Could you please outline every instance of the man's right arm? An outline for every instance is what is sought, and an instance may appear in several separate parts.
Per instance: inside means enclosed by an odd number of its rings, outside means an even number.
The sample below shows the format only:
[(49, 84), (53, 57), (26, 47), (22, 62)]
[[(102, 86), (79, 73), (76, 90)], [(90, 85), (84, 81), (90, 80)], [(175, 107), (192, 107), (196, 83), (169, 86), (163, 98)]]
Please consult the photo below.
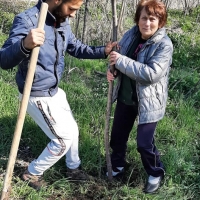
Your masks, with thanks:
[(24, 48), (23, 39), (25, 38), (29, 31), (28, 26), (25, 20), (22, 18), (18, 16), (16, 16), (13, 23), (12, 27), (10, 31), (9, 37), (5, 42), (0, 50), (0, 64), (1, 68), (6, 69), (10, 69), (16, 66), (24, 59), (29, 56), (31, 51), (26, 50), (25, 46)]

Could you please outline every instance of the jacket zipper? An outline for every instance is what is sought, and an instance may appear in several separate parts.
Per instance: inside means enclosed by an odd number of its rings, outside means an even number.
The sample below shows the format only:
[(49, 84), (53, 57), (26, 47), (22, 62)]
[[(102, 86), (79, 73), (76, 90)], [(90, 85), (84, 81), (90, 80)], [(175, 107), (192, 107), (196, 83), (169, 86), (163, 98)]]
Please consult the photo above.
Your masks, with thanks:
[(58, 34), (55, 27), (54, 28), (55, 38), (54, 47), (55, 45), (56, 55), (56, 60), (54, 66), (54, 74), (56, 78), (56, 84), (52, 87), (49, 89), (49, 93), (51, 96), (51, 90), (57, 87), (58, 83), (58, 79), (57, 70), (56, 71), (59, 57), (59, 54), (57, 44), (57, 37), (58, 39), (57, 34)]
[[(140, 102), (139, 93), (138, 85), (136, 82), (136, 88), (138, 99), (138, 116), (140, 119), (140, 107), (139, 106)], [(140, 50), (137, 55), (137, 61), (138, 59), (139, 52), (140, 54), (143, 50), (144, 52), (144, 50), (149, 43), (147, 42)], [(138, 121), (139, 121), (139, 120), (138, 119)]]
[[(140, 118), (140, 105), (139, 107), (140, 103), (139, 93), (138, 84), (136, 81), (136, 89), (138, 100), (138, 118)], [(147, 45), (146, 43), (140, 50), (137, 55), (137, 60), (138, 62), (138, 57), (139, 53), (140, 53), (144, 50)], [(139, 119), (138, 120), (139, 122)]]
[(139, 35), (138, 33), (137, 35), (132, 41), (128, 47), (125, 53), (125, 57), (126, 56), (131, 47), (136, 39)]

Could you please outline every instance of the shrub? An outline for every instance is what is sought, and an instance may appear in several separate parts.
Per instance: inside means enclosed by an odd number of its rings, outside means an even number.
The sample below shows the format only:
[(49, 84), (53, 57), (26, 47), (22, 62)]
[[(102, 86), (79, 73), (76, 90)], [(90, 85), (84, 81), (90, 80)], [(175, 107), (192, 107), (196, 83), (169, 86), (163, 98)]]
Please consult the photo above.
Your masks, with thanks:
[(11, 28), (13, 21), (15, 15), (14, 14), (9, 12), (1, 11), (0, 14), (0, 32), (6, 34), (8, 34)]

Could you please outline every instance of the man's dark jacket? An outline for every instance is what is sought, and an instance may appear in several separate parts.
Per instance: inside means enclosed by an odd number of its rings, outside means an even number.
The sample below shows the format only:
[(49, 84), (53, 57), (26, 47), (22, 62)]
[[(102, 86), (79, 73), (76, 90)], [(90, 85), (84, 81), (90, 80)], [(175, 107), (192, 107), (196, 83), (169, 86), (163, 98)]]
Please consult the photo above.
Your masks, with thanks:
[[(64, 59), (66, 52), (73, 56), (77, 58), (92, 59), (96, 59), (105, 58), (105, 47), (93, 47), (82, 44), (79, 40), (77, 40), (71, 30), (68, 19), (63, 23), (56, 25), (56, 21), (54, 16), (48, 11), (44, 29), (45, 31), (45, 42), (40, 48), (36, 69), (31, 91), (31, 96), (35, 96), (39, 97), (44, 96), (52, 96), (56, 94), (61, 77), (64, 70), (65, 63)], [(18, 87), (20, 93), (23, 93), (23, 90), (28, 69), (30, 59), (31, 51), (26, 50), (23, 46), (23, 40), (32, 28), (33, 29), (37, 27), (37, 26), (41, 4), (42, 4), (42, 0), (39, 0), (37, 5), (21, 13), (15, 17), (9, 36), (9, 37), (2, 47), (0, 51), (0, 66), (4, 69), (10, 69), (18, 65), (18, 71), (16, 75), (16, 80)]]

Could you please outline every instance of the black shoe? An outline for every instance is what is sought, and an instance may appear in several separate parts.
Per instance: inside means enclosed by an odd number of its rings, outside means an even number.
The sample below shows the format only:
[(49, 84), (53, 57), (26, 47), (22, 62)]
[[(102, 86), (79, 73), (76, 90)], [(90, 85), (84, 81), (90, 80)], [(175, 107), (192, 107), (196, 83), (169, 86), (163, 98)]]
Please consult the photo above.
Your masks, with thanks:
[(146, 193), (153, 193), (157, 191), (161, 185), (161, 182), (164, 178), (164, 176), (160, 176), (159, 179), (158, 183), (156, 184), (152, 184), (148, 182), (148, 179), (147, 182), (143, 191)]

